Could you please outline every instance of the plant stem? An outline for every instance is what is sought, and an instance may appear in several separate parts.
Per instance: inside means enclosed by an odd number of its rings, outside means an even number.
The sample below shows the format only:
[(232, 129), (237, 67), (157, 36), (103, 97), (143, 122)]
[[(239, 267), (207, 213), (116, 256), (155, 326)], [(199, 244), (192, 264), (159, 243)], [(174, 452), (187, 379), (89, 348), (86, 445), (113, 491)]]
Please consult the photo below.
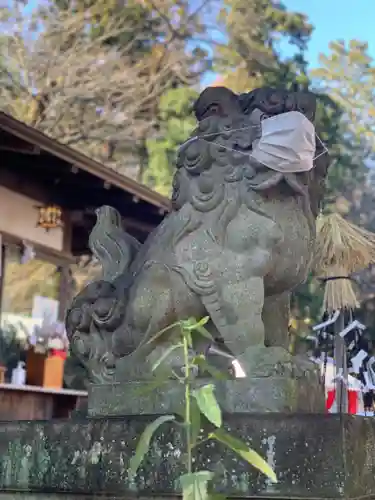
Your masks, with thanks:
[(185, 423), (187, 454), (187, 472), (189, 475), (192, 471), (192, 454), (191, 431), (191, 409), (190, 400), (191, 396), (190, 383), (190, 376), (189, 353), (189, 348), (187, 336), (183, 334), (183, 346), (185, 370)]
[(207, 438), (203, 438), (194, 445), (193, 448), (197, 448), (198, 447), (204, 443), (210, 441), (211, 438), (209, 437), (205, 437)]

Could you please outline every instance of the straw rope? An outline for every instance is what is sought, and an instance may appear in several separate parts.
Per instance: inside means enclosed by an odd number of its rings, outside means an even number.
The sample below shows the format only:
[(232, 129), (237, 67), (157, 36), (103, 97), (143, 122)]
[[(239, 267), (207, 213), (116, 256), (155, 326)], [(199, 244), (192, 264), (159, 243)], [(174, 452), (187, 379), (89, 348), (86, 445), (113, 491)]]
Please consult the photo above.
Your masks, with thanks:
[[(317, 275), (323, 278), (348, 276), (365, 268), (375, 261), (375, 234), (359, 227), (345, 220), (337, 212), (326, 216), (320, 215), (317, 220), (317, 232), (314, 265), (314, 270)], [(325, 282), (324, 307), (327, 312), (348, 308), (353, 309), (359, 306), (352, 280), (347, 279), (338, 279)]]

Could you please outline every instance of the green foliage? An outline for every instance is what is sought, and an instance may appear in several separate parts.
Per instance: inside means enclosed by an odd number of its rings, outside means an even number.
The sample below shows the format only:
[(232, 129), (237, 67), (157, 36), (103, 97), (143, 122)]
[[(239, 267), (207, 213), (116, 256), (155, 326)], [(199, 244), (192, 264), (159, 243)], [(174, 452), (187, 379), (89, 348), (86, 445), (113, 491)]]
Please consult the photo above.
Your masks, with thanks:
[(137, 471), (149, 449), (152, 437), (162, 424), (172, 421), (176, 418), (172, 415), (165, 415), (159, 417), (146, 427), (139, 440), (136, 451), (130, 462), (129, 467), (129, 475), (131, 479), (135, 474), (136, 476)]
[[(156, 80), (155, 85), (150, 87), (150, 93), (156, 96), (143, 99), (146, 106), (141, 106), (137, 117), (154, 125), (142, 135), (132, 149), (134, 155), (139, 158), (139, 170), (137, 179), (164, 195), (169, 196), (175, 162), (176, 148), (185, 141), (194, 126), (194, 121), (191, 114), (192, 105), (198, 93), (191, 89), (191, 85), (198, 83), (200, 76), (209, 65), (207, 53), (199, 42), (195, 42), (196, 35), (203, 35), (205, 28), (200, 19), (200, 3), (192, 10), (189, 0), (180, 0), (177, 5), (173, 0), (150, 2), (129, 1), (125, 4), (112, 0), (83, 0), (86, 7), (95, 6), (98, 15), (91, 27), (92, 37), (101, 37), (113, 19), (118, 21), (122, 18), (127, 20), (128, 29), (109, 39), (104, 42), (121, 48), (131, 46), (128, 56), (134, 65), (146, 66), (150, 80)], [(170, 62), (170, 53), (181, 51), (181, 57), (178, 64)], [(117, 146), (118, 156), (125, 153), (124, 146)], [(163, 89), (159, 92), (154, 92), (158, 88)]]
[(316, 322), (320, 317), (322, 313), (322, 306), (324, 291), (324, 289), (319, 281), (310, 274), (305, 282), (298, 289), (298, 294), (293, 296), (292, 301), (291, 308), (295, 313), (296, 319), (301, 320), (308, 318)]
[(375, 150), (375, 135), (374, 131), (375, 119), (374, 93), (375, 83), (375, 68), (373, 59), (368, 53), (368, 43), (352, 39), (347, 45), (341, 40), (330, 43), (330, 54), (320, 56), (320, 67), (312, 72), (312, 77), (316, 79), (320, 88), (338, 104), (344, 112), (343, 117), (352, 141), (364, 150), (364, 156), (372, 156)]
[(373, 94), (375, 86), (375, 69), (372, 58), (368, 54), (368, 45), (364, 43), (352, 40), (347, 48), (343, 41), (331, 42), (330, 47), (331, 52), (328, 56), (320, 55), (320, 67), (311, 72), (312, 84), (317, 91), (325, 94), (325, 103), (329, 99), (329, 112), (323, 122), (324, 130), (330, 132), (331, 138), (327, 141), (323, 134), (322, 139), (326, 141), (332, 160), (328, 182), (328, 196), (331, 202), (339, 194), (346, 193), (363, 182), (366, 172), (365, 161), (372, 156), (375, 149), (375, 108), (373, 104)]
[(146, 142), (148, 154), (148, 166), (144, 174), (143, 182), (152, 187), (157, 191), (167, 196), (170, 195), (171, 183), (173, 174), (175, 167), (176, 151), (181, 144), (186, 141), (196, 124), (195, 118), (192, 112), (194, 102), (198, 96), (198, 92), (194, 89), (183, 87), (167, 90), (159, 101), (158, 110), (158, 132), (156, 137), (149, 138)]
[[(303, 57), (303, 51), (306, 47), (312, 28), (304, 15), (288, 11), (281, 3), (268, 0), (224, 0), (216, 24), (227, 36), (228, 41), (224, 44), (214, 44), (214, 69), (219, 73), (223, 83), (236, 91), (248, 91), (258, 85), (282, 85), (290, 88), (297, 83), (302, 87), (309, 85), (306, 73), (306, 62)], [(165, 195), (169, 195), (175, 160), (176, 149), (186, 140), (195, 126), (195, 120), (190, 109), (199, 93), (188, 87), (167, 90), (159, 102), (158, 115), (158, 136), (147, 139), (147, 150), (150, 157), (142, 181)], [(287, 41), (296, 47), (296, 52), (292, 57), (282, 58), (278, 47), (282, 41)]]
[(237, 438), (234, 437), (222, 429), (220, 428), (209, 434), (209, 438), (214, 439), (219, 442), (223, 444), (230, 449), (236, 453), (247, 462), (253, 466), (261, 471), (273, 481), (277, 483), (277, 479), (275, 474), (271, 467), (253, 450), (249, 449), (245, 443)]
[[(306, 73), (306, 62), (303, 56), (303, 52), (306, 48), (313, 28), (308, 22), (306, 16), (299, 13), (288, 11), (282, 2), (269, 0), (254, 0), (250, 3), (246, 0), (224, 0), (224, 7), (221, 12), (219, 19), (222, 28), (228, 35), (228, 42), (223, 46), (218, 46), (215, 60), (216, 68), (223, 77), (223, 82), (235, 91), (247, 91), (264, 84), (271, 86), (281, 84), (287, 88), (297, 84), (305, 88), (308, 84), (308, 79)], [(283, 58), (280, 45), (288, 43), (297, 49), (292, 56)]]
[[(334, 65), (334, 75), (330, 77), (326, 74), (329, 69), (321, 69), (311, 75), (308, 74), (305, 53), (313, 28), (305, 15), (288, 10), (282, 2), (269, 0), (255, 0), (250, 3), (246, 0), (226, 0), (219, 20), (228, 37), (228, 42), (224, 47), (218, 46), (215, 56), (216, 66), (222, 77), (223, 84), (227, 85), (234, 90), (244, 92), (263, 85), (296, 89), (310, 89), (318, 92), (319, 96), (316, 117), (316, 131), (328, 149), (332, 160), (327, 183), (327, 200), (332, 202), (342, 190), (363, 180), (365, 170), (364, 165), (363, 141), (359, 139), (360, 133), (353, 134), (353, 129), (349, 126), (347, 118), (354, 113), (358, 105), (353, 98), (350, 102), (350, 110), (343, 105), (346, 100), (336, 98), (337, 90), (347, 86), (358, 69), (359, 59), (363, 67), (370, 64), (369, 56), (359, 56), (358, 52), (365, 48), (358, 45), (352, 47), (357, 59), (356, 65), (345, 76), (347, 64), (353, 64), (355, 57), (343, 59), (344, 49), (340, 46), (335, 46), (342, 56), (334, 58), (334, 63), (329, 63), (328, 58), (323, 59), (326, 65)], [(296, 49), (287, 57), (283, 57), (282, 49), (287, 43)], [(327, 82), (329, 78), (335, 78), (332, 84), (333, 94)], [(369, 88), (366, 95), (369, 103), (374, 100), (368, 98)]]
[(363, 151), (350, 135), (345, 122), (345, 112), (335, 100), (329, 95), (318, 93), (318, 98), (316, 118), (316, 129), (319, 137), (328, 149), (331, 161), (326, 184), (325, 204), (331, 203), (348, 188), (353, 187), (363, 180), (366, 172)]
[(204, 415), (207, 420), (213, 424), (218, 428), (222, 426), (222, 418), (221, 411), (216, 399), (214, 392), (214, 384), (208, 384), (204, 386), (194, 390), (191, 395), (196, 399), (199, 410)]
[(209, 482), (213, 479), (214, 473), (207, 471), (200, 471), (198, 472), (185, 474), (180, 477), (180, 482), (183, 493), (183, 500), (204, 500), (209, 498), (208, 487)]
[[(358, 210), (350, 200), (352, 191), (363, 191), (367, 169), (365, 165), (366, 160), (374, 156), (375, 140), (375, 111), (373, 96), (375, 85), (375, 70), (373, 59), (369, 56), (367, 43), (351, 40), (347, 46), (342, 40), (330, 43), (330, 54), (320, 56), (320, 67), (311, 72), (312, 86), (320, 95), (317, 117), (317, 132), (328, 148), (331, 159), (331, 164), (326, 184), (325, 211), (342, 210), (337, 204), (346, 205), (343, 214), (356, 223), (362, 224), (362, 220), (355, 220), (358, 215)], [(294, 298), (294, 316), (298, 321), (308, 317), (316, 322), (321, 314), (320, 307), (324, 291), (310, 276), (308, 281), (297, 289)], [(364, 219), (370, 220), (367, 214)]]
[[(184, 500), (217, 500), (222, 497), (209, 492), (210, 484), (214, 478), (214, 472), (205, 470), (193, 471), (193, 450), (197, 450), (199, 446), (209, 440), (217, 441), (237, 454), (244, 460), (264, 474), (273, 481), (277, 482), (276, 475), (269, 465), (262, 459), (258, 453), (248, 447), (248, 445), (239, 439), (229, 434), (223, 429), (222, 412), (215, 396), (215, 389), (214, 384), (199, 385), (199, 379), (195, 379), (194, 375), (200, 367), (198, 360), (202, 360), (202, 356), (191, 358), (189, 353), (192, 348), (192, 337), (195, 332), (210, 338), (210, 334), (204, 327), (209, 318), (204, 318), (198, 322), (191, 318), (174, 324), (155, 336), (153, 340), (163, 334), (169, 329), (179, 326), (181, 331), (181, 338), (176, 347), (182, 348), (184, 356), (184, 363), (183, 376), (178, 375), (172, 369), (168, 378), (174, 378), (183, 385), (185, 397), (183, 410), (180, 416), (168, 415), (158, 418), (146, 427), (139, 440), (135, 454), (130, 461), (129, 470), (129, 477), (134, 477), (145, 455), (149, 449), (152, 437), (159, 427), (167, 422), (177, 425), (185, 432), (186, 454), (186, 473), (180, 477), (180, 483)], [(215, 426), (215, 430), (211, 431), (206, 437), (202, 436), (202, 421)], [(174, 350), (169, 348), (167, 357), (164, 353), (162, 357), (154, 366), (156, 370)]]
[(19, 360), (25, 360), (26, 344), (25, 340), (27, 335), (21, 322), (18, 326), (12, 325), (4, 325), (0, 331), (0, 366), (6, 367), (9, 375), (14, 367), (15, 368)]
[(77, 2), (74, 9), (72, 9), (71, 0), (55, 0), (56, 6), (62, 10), (70, 10), (73, 16), (89, 9), (93, 10), (93, 15), (89, 27), (90, 33), (93, 38), (103, 36), (111, 23), (115, 18), (117, 24), (121, 23), (121, 19), (127, 19), (126, 27), (118, 33), (112, 37), (105, 39), (104, 44), (121, 46), (124, 47), (132, 43), (132, 56), (133, 62), (136, 62), (136, 58), (141, 56), (150, 51), (155, 40), (163, 34), (161, 19), (153, 15), (152, 9), (146, 5), (146, 3), (135, 0), (130, 0), (120, 3), (116, 0), (81, 0)]

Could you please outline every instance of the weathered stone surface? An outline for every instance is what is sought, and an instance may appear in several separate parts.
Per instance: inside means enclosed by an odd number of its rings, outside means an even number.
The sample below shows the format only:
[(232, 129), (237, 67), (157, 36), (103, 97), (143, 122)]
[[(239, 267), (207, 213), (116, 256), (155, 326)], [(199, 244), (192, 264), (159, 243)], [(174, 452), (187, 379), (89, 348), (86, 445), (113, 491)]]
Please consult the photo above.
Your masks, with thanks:
[[(227, 414), (278, 412), (282, 413), (297, 412), (319, 413), (325, 411), (325, 401), (324, 390), (317, 365), (301, 357), (293, 357), (284, 349), (277, 347), (262, 348), (257, 359), (253, 363), (253, 370), (250, 377), (219, 381), (215, 381), (215, 393), (221, 408)], [(88, 412), (89, 416), (113, 416), (175, 413), (182, 409), (185, 396), (184, 387), (175, 380), (171, 380), (159, 387), (155, 387), (155, 380), (147, 380), (136, 381), (129, 377), (133, 381), (113, 384), (98, 384), (89, 386), (89, 393)], [(193, 385), (205, 385), (213, 380), (197, 377)]]
[[(176, 492), (178, 476), (181, 472), (183, 442), (177, 429), (166, 424), (158, 433), (134, 483), (129, 483), (126, 472), (129, 459), (133, 454), (138, 437), (149, 420), (146, 416), (72, 421), (1, 423), (0, 431), (0, 498), (14, 499), (16, 492), (25, 492), (25, 498), (31, 500), (40, 492), (52, 499), (59, 493), (69, 494), (66, 498), (75, 499), (75, 494), (95, 498), (102, 494), (112, 498), (152, 496), (159, 497)], [(225, 426), (234, 434), (245, 439), (251, 446), (262, 454), (275, 469), (280, 483), (274, 485), (230, 451), (213, 442), (205, 442), (195, 455), (196, 469), (210, 469), (218, 474), (213, 488), (218, 492), (225, 492), (228, 496), (290, 499), (295, 498), (313, 499), (320, 498), (373, 498), (375, 494), (375, 466), (374, 461), (375, 421), (362, 417), (322, 415), (285, 415), (271, 414), (228, 415)]]
[[(86, 495), (82, 495), (68, 494), (63, 492), (54, 494), (44, 493), (34, 493), (22, 492), (4, 493), (0, 492), (0, 500), (99, 500), (99, 499), (103, 500), (103, 495), (101, 494), (97, 495), (95, 494)], [(126, 495), (126, 496), (122, 495), (113, 495), (104, 497), (108, 500), (130, 500), (134, 499), (134, 496)], [(148, 500), (149, 497), (141, 497), (137, 496), (137, 500)], [(179, 497), (168, 496), (168, 500), (177, 500)], [(165, 500), (165, 498), (159, 497), (153, 497), (153, 500)]]
[[(220, 406), (227, 414), (270, 412), (276, 412), (287, 413), (291, 412), (324, 413), (324, 390), (316, 377), (315, 383), (307, 376), (293, 378), (278, 376), (280, 377), (247, 378), (224, 381), (216, 381), (215, 386), (215, 393)], [(146, 382), (131, 382), (125, 383), (92, 385), (89, 389), (89, 406), (88, 413), (90, 417), (100, 416), (162, 414), (174, 413), (183, 407), (184, 397), (184, 387), (175, 381), (171, 382), (156, 388), (151, 385), (152, 390), (147, 390)], [(204, 384), (210, 382), (200, 378), (199, 383)]]
[[(315, 220), (323, 194), (329, 159), (320, 142), (315, 140), (313, 130), (317, 99), (312, 93), (263, 88), (239, 95), (226, 88), (208, 88), (201, 94), (194, 107), (197, 123), (194, 135), (179, 148), (173, 185), (172, 210), (141, 247), (123, 231), (119, 214), (109, 206), (97, 210), (98, 219), (90, 237), (90, 248), (102, 266), (102, 279), (88, 285), (72, 302), (66, 322), (72, 353), (79, 361), (75, 369), (83, 368), (92, 383), (124, 382), (152, 375), (150, 357), (156, 345), (166, 348), (181, 334), (178, 328), (156, 337), (157, 333), (179, 320), (207, 315), (210, 319), (207, 325), (217, 345), (224, 345), (240, 362), (248, 377), (253, 378), (253, 369), (266, 346), (286, 348), (288, 341), (288, 309), (290, 292), (306, 278), (310, 266), (315, 235)], [(256, 159), (255, 149), (270, 136), (262, 136), (266, 121), (273, 123), (275, 117), (293, 111), (298, 122), (291, 131), (296, 139), (304, 131), (302, 139), (284, 143), (279, 133), (274, 136), (275, 145), (281, 140), (279, 155), (272, 154), (280, 166)], [(310, 158), (313, 168), (308, 172), (294, 167), (299, 158)], [(279, 351), (281, 363), (285, 356), (285, 349)], [(180, 362), (177, 351), (173, 351), (176, 363)], [(308, 135), (310, 146), (303, 150)], [(282, 156), (286, 149), (291, 155)], [(209, 348), (204, 350), (209, 357)]]
[[(46, 494), (36, 493), (36, 494), (24, 492), (2, 493), (0, 491), (0, 500), (99, 500), (99, 499), (103, 500), (103, 494), (78, 495), (62, 493), (52, 494)], [(114, 496), (114, 495), (104, 497), (108, 500), (133, 500), (135, 496), (126, 495), (125, 497), (123, 494)], [(141, 497), (137, 496), (137, 500), (148, 500), (149, 497)], [(168, 496), (168, 500), (177, 500), (179, 497)], [(153, 500), (165, 500), (165, 498), (159, 497), (153, 497)]]
[[(0, 500), (61, 500), (63, 495), (64, 500), (94, 500), (98, 498), (98, 496), (94, 495), (85, 496), (79, 495), (80, 496), (61, 493), (62, 494), (50, 494), (21, 492), (5, 493), (0, 492)], [(116, 497), (112, 497), (113, 499)]]

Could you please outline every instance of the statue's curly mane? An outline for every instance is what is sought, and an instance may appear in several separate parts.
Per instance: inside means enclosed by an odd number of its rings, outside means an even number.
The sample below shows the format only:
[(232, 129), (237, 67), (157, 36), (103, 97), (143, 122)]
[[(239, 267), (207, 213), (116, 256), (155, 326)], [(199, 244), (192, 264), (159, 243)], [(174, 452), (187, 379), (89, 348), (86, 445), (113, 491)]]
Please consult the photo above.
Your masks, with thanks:
[[(97, 283), (83, 290), (73, 302), (67, 316), (66, 326), (73, 352), (87, 371), (92, 382), (107, 382), (116, 376), (118, 381), (151, 376), (150, 360), (142, 362), (138, 356), (148, 358), (157, 343), (166, 345), (166, 338), (151, 342), (155, 334), (182, 317), (200, 317), (207, 312), (211, 319), (212, 334), (223, 341), (244, 366), (248, 374), (254, 373), (254, 354), (264, 350), (264, 328), (268, 345), (287, 346), (288, 302), (289, 292), (305, 279), (309, 266), (315, 234), (315, 219), (323, 193), (323, 183), (328, 167), (328, 155), (323, 153), (323, 145), (317, 141), (315, 166), (309, 173), (281, 174), (258, 162), (251, 154), (254, 142), (262, 136), (261, 120), (270, 116), (294, 110), (301, 111), (312, 123), (315, 119), (316, 97), (308, 92), (289, 92), (271, 89), (258, 89), (238, 96), (226, 88), (209, 88), (200, 95), (194, 109), (198, 124), (190, 139), (179, 150), (173, 184), (172, 204), (174, 209), (152, 233), (141, 247), (124, 236), (119, 218), (104, 206), (98, 213), (98, 225), (90, 240), (90, 247), (105, 271), (105, 283)], [(277, 325), (269, 321), (269, 317), (275, 318)]]
[[(199, 125), (191, 137), (201, 137), (201, 140), (190, 140), (181, 148), (177, 163), (177, 171), (174, 178), (172, 200), (174, 208), (178, 209), (187, 201), (198, 198), (208, 200), (211, 192), (211, 206), (218, 183), (238, 180), (238, 171), (246, 172), (250, 160), (245, 156), (250, 154), (253, 141), (259, 137), (261, 132), (260, 119), (258, 129), (250, 119), (254, 111), (259, 110), (260, 116), (268, 117), (290, 111), (301, 111), (313, 124), (315, 119), (316, 105), (316, 96), (309, 92), (290, 92), (283, 90), (268, 88), (256, 89), (248, 93), (238, 95), (224, 87), (212, 87), (205, 90), (196, 101), (194, 111)], [(324, 154), (322, 142), (316, 140), (316, 158), (314, 167), (310, 172), (297, 174), (299, 180), (308, 190), (310, 208), (314, 217), (318, 214), (320, 203), (323, 195), (325, 179), (329, 163), (328, 154)], [(214, 164), (219, 167), (223, 177), (212, 175), (211, 170)]]

